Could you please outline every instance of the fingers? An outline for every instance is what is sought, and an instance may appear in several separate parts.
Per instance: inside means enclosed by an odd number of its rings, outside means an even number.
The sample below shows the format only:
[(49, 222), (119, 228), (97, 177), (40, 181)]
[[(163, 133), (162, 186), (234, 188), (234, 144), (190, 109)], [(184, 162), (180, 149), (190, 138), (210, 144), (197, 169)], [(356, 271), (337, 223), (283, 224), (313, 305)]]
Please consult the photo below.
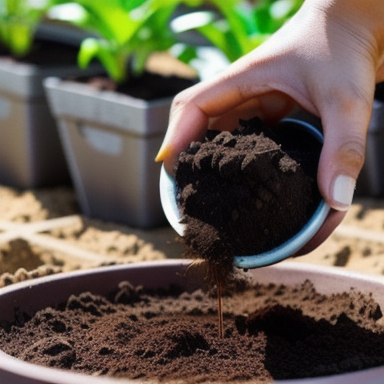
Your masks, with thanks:
[(190, 101), (187, 104), (188, 98), (182, 99), (182, 96), (178, 96), (180, 101), (174, 103), (171, 110), (171, 117), (167, 132), (162, 145), (155, 160), (164, 162), (164, 166), (169, 173), (173, 176), (174, 172), (173, 168), (178, 155), (183, 149), (187, 148), (192, 141), (202, 139), (208, 123), (208, 117), (199, 106)]
[(233, 92), (229, 92), (225, 83), (214, 82), (210, 83), (200, 83), (182, 92), (176, 96), (172, 104), (170, 117), (170, 121), (167, 132), (155, 161), (163, 161), (168, 173), (173, 174), (173, 167), (176, 162), (176, 158), (181, 151), (188, 147), (191, 142), (202, 139), (209, 123), (210, 118), (217, 116), (222, 111), (230, 110), (240, 102), (241, 97)]
[[(259, 110), (258, 106), (263, 108), (258, 99), (260, 95), (267, 94), (274, 90), (269, 84), (271, 75), (269, 67), (258, 60), (252, 61), (252, 68), (249, 67), (249, 58), (246, 56), (234, 63), (214, 79), (202, 82), (178, 94), (172, 103), (169, 126), (163, 143), (155, 161), (163, 161), (168, 171), (172, 174), (172, 169), (178, 154), (188, 146), (190, 142), (201, 139), (209, 124), (212, 119), (220, 117), (222, 122), (225, 115), (226, 124), (224, 129), (229, 129), (228, 125), (237, 122), (233, 128), (237, 126), (238, 118), (249, 118), (249, 109), (253, 111), (252, 116), (256, 115)], [(245, 106), (248, 112), (245, 114)], [(235, 115), (241, 111), (240, 115)]]
[(173, 167), (180, 152), (188, 147), (192, 141), (201, 140), (208, 127), (223, 130), (232, 130), (238, 126), (239, 119), (248, 119), (257, 115), (268, 123), (275, 123), (290, 112), (296, 104), (293, 98), (282, 92), (277, 91), (270, 87), (261, 86), (257, 87), (248, 79), (248, 73), (239, 73), (235, 80), (233, 76), (229, 78), (224, 75), (218, 79), (208, 82), (200, 83), (176, 96), (172, 105), (169, 126), (162, 145), (155, 161), (163, 161), (168, 172), (173, 175)]
[[(372, 103), (355, 97), (350, 100), (328, 103), (324, 106), (325, 110), (322, 114), (322, 119), (324, 131), (324, 144), (320, 159), (318, 173), (318, 183), (320, 192), (329, 205), (333, 208), (340, 211), (346, 211), (352, 202), (356, 181), (364, 162), (365, 155), (366, 137), (371, 113)], [(373, 89), (372, 91), (372, 101), (373, 99)]]
[(274, 125), (284, 117), (289, 114), (296, 105), (296, 103), (292, 98), (285, 94), (278, 91), (272, 91), (270, 92), (256, 97), (223, 114), (216, 118), (210, 120), (209, 128), (220, 130), (233, 130), (234, 128), (239, 126), (239, 119), (248, 120), (257, 116), (262, 119), (266, 125)]
[(299, 256), (309, 253), (323, 243), (341, 222), (352, 202), (357, 177), (364, 162), (366, 138), (372, 104), (368, 102), (369, 98), (360, 98), (355, 95), (351, 98), (338, 94), (335, 99), (328, 97), (322, 98), (321, 112), (324, 132), (324, 143), (320, 159), (318, 171), (318, 183), (321, 194), (332, 208), (323, 225), (313, 238), (294, 255)]

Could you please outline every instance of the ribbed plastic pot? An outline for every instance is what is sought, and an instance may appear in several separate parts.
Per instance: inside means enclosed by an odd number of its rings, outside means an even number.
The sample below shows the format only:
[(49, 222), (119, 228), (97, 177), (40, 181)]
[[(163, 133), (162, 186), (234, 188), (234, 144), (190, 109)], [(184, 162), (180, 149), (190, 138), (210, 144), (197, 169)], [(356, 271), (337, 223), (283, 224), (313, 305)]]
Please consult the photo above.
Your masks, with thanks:
[(160, 164), (153, 161), (161, 144), (167, 128), (172, 98), (168, 97), (159, 100), (147, 101), (110, 91), (100, 91), (88, 85), (73, 81), (69, 82), (56, 78), (46, 78), (44, 84), (51, 109), (57, 121), (61, 140), (82, 213), (101, 220), (117, 222), (139, 228), (150, 228), (166, 224), (165, 216), (162, 210), (158, 188), (160, 169)]

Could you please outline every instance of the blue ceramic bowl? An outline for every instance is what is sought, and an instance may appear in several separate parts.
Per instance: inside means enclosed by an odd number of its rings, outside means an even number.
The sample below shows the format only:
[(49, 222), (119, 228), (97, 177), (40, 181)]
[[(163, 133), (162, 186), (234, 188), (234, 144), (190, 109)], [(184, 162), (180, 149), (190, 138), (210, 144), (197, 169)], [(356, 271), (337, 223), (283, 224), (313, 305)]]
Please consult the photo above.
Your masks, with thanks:
[[(276, 263), (285, 259), (293, 255), (305, 245), (318, 231), (324, 222), (329, 212), (330, 208), (326, 202), (322, 199), (314, 213), (307, 223), (298, 233), (288, 240), (275, 248), (263, 253), (255, 255), (239, 256), (234, 256), (234, 265), (239, 268), (248, 269), (261, 267)], [(162, 206), (167, 219), (171, 225), (180, 236), (183, 236), (185, 225), (181, 223), (181, 215), (178, 208), (176, 198), (177, 192), (174, 178), (169, 175), (163, 166), (161, 170), (160, 179), (160, 194)], [(313, 125), (305, 121), (293, 118), (285, 118), (278, 124), (285, 125), (287, 129), (299, 129), (314, 136), (319, 142), (323, 143), (323, 137), (320, 131)]]

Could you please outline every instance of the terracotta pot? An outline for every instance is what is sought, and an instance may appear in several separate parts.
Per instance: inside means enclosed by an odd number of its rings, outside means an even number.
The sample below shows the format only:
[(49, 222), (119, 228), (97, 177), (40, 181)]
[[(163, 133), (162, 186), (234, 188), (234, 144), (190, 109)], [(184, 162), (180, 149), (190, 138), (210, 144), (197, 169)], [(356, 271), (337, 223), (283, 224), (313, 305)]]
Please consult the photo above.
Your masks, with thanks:
[[(170, 260), (161, 262), (143, 263), (101, 268), (93, 270), (81, 271), (58, 275), (50, 276), (32, 281), (28, 281), (4, 288), (0, 292), (0, 321), (13, 320), (15, 308), (30, 315), (43, 308), (54, 305), (65, 300), (72, 294), (77, 294), (87, 291), (103, 295), (114, 289), (119, 281), (128, 280), (135, 285), (143, 284), (148, 287), (167, 287), (171, 284), (177, 284), (189, 291), (196, 289), (199, 285), (199, 281), (192, 281), (183, 277), (183, 270), (189, 265), (189, 261)], [(284, 262), (273, 266), (253, 270), (249, 272), (257, 283), (274, 283), (292, 285), (310, 279), (319, 293), (329, 294), (346, 291), (353, 287), (365, 294), (372, 293), (373, 297), (380, 305), (384, 307), (384, 279), (350, 272), (332, 267), (321, 267), (297, 263)], [(134, 384), (142, 381), (114, 379), (110, 377), (96, 377), (43, 367), (28, 363), (12, 357), (0, 351), (0, 382), (16, 384), (115, 384), (119, 383)], [(289, 384), (378, 384), (384, 381), (384, 366), (341, 375), (308, 379), (278, 381), (274, 383)]]

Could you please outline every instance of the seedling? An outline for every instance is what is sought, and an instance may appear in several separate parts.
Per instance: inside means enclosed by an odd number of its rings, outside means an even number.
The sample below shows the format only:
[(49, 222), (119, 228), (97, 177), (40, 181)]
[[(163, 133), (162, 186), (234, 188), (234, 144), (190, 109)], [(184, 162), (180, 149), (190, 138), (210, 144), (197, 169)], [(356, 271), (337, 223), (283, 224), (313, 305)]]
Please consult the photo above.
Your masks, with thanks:
[(206, 11), (194, 12), (181, 16), (173, 21), (171, 25), (174, 31), (177, 33), (185, 32), (191, 30), (196, 30), (204, 36), (217, 48), (225, 55), (231, 63), (251, 51), (262, 43), (275, 32), (287, 21), (293, 16), (302, 5), (304, 0), (258, 0), (254, 6), (247, 1), (239, 0), (212, 0), (211, 2), (217, 9), (218, 13), (214, 11)]
[(201, 4), (202, 0), (91, 0), (77, 0), (74, 5), (81, 8), (82, 12), (75, 15), (67, 14), (63, 15), (62, 19), (73, 23), (90, 32), (95, 33), (95, 37), (88, 37), (82, 42), (78, 58), (78, 63), (81, 68), (86, 68), (94, 58), (98, 59), (105, 68), (111, 78), (117, 82), (124, 82), (131, 74), (139, 75), (144, 71), (147, 58), (154, 52), (165, 52), (176, 43), (175, 33), (169, 27), (170, 19), (179, 4), (184, 3), (190, 6)]
[(49, 8), (54, 4), (54, 0), (2, 0), (0, 3), (0, 44), (6, 47), (14, 57), (23, 57), (30, 51), (37, 26)]

